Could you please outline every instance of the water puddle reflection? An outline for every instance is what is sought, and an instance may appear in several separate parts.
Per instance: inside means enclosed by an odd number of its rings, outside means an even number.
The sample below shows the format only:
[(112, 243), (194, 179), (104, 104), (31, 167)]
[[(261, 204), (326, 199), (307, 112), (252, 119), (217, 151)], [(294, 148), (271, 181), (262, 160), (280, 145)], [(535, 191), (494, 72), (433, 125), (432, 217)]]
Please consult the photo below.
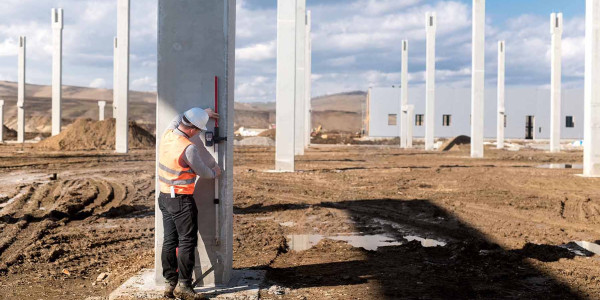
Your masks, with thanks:
[(544, 165), (540, 165), (536, 166), (536, 168), (545, 169), (583, 169), (583, 165), (581, 164), (542, 164)]
[[(297, 251), (304, 251), (309, 249), (325, 238), (333, 240), (346, 242), (352, 246), (358, 248), (362, 248), (371, 251), (376, 251), (379, 247), (392, 246), (398, 246), (403, 244), (403, 242), (383, 234), (369, 235), (363, 235), (356, 233), (352, 234), (346, 234), (342, 235), (326, 236), (314, 234), (307, 234), (291, 235), (287, 236), (287, 242), (290, 250)], [(431, 247), (446, 246), (446, 243), (438, 240), (424, 238), (412, 235), (403, 237), (408, 241), (419, 241), (423, 247)]]

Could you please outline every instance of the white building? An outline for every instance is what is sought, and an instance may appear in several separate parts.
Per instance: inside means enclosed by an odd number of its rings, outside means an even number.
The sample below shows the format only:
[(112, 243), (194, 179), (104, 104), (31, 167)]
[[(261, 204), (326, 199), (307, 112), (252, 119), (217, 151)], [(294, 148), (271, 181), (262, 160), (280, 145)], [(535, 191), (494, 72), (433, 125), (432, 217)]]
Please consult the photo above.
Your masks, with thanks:
[[(507, 139), (550, 139), (550, 90), (524, 87), (506, 87), (505, 105), (506, 109), (505, 134)], [(447, 138), (459, 135), (470, 135), (470, 118), (471, 92), (469, 88), (436, 87), (435, 138)], [(367, 99), (366, 134), (371, 137), (398, 137), (400, 133), (400, 109), (401, 87), (377, 87), (370, 89)], [(562, 90), (561, 139), (583, 139), (583, 126), (584, 92), (582, 88), (577, 90)], [(409, 88), (409, 104), (415, 105), (414, 126), (414, 137), (425, 137), (425, 89), (421, 87)], [(496, 88), (486, 88), (485, 95), (485, 122), (484, 137), (489, 138), (496, 138), (497, 106), (497, 93)]]

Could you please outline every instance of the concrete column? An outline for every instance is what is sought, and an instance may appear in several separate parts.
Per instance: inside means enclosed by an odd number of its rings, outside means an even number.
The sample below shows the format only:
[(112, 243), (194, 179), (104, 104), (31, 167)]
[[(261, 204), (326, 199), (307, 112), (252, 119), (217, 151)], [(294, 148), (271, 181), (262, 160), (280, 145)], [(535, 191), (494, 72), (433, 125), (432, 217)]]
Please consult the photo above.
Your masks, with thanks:
[(129, 59), (130, 23), (130, 0), (118, 0), (117, 13), (117, 37), (119, 42), (117, 63), (118, 65), (118, 82), (117, 86), (118, 90), (116, 91), (118, 102), (117, 106), (118, 108), (116, 118), (116, 153), (128, 153), (128, 103), (129, 81)]
[(304, 103), (305, 105), (305, 120), (304, 124), (305, 134), (304, 133), (305, 140), (304, 144), (305, 148), (309, 148), (311, 141), (311, 131), (312, 127), (311, 120), (311, 110), (312, 88), (312, 41), (311, 37), (312, 27), (312, 22), (311, 11), (308, 10), (307, 13), (306, 31), (305, 64), (305, 89), (306, 95)]
[(425, 150), (430, 151), (434, 149), (435, 112), (435, 73), (436, 69), (435, 64), (436, 30), (437, 22), (436, 13), (427, 13), (426, 16), (426, 102), (425, 125)]
[(293, 172), (295, 167), (294, 163), (295, 147), (295, 111), (296, 79), (296, 72), (294, 72), (296, 64), (296, 49), (295, 45), (296, 41), (296, 0), (278, 0), (277, 5), (277, 60), (276, 105), (276, 171)]
[(305, 114), (305, 108), (304, 104), (306, 95), (305, 86), (305, 68), (306, 22), (306, 0), (296, 0), (296, 76), (295, 80), (296, 82), (295, 113), (295, 155), (304, 155), (305, 143), (304, 130)]
[(504, 125), (505, 115), (505, 49), (505, 41), (498, 41), (498, 68), (497, 91), (497, 111), (498, 109), (497, 118), (497, 149), (504, 149), (505, 135), (505, 129)]
[(550, 152), (556, 153), (560, 151), (561, 125), (561, 113), (562, 65), (562, 43), (563, 21), (562, 13), (552, 13), (550, 23), (550, 32), (552, 37), (551, 54), (551, 97), (550, 144)]
[(471, 122), (471, 158), (483, 158), (484, 154), (484, 147), (483, 143), (484, 135), (484, 103), (485, 51), (485, 0), (473, 0), (472, 17), (472, 87)]
[(99, 121), (104, 121), (105, 119), (105, 111), (106, 101), (100, 101), (98, 102), (99, 110)]
[(414, 105), (408, 105), (407, 114), (407, 146), (406, 144), (407, 149), (412, 149), (413, 147), (414, 125), (415, 127), (414, 120), (414, 109), (415, 111)]
[[(219, 144), (217, 154), (214, 147), (207, 147), (204, 155), (216, 157), (224, 173), (218, 182), (220, 204), (215, 206), (215, 180), (198, 179), (196, 186), (195, 197), (198, 210), (198, 225), (199, 235), (194, 273), (199, 286), (228, 283), (231, 277), (233, 256), (233, 148), (234, 95), (236, 6), (234, 0), (158, 0), (158, 47), (157, 90), (158, 94), (157, 111), (157, 144), (172, 119), (192, 107), (215, 108), (215, 89), (219, 100), (218, 111), (221, 116), (219, 123), (219, 135), (227, 137), (227, 141)], [(163, 238), (162, 215), (156, 205), (156, 237), (155, 258), (157, 283), (162, 283), (162, 273), (160, 261)], [(203, 144), (204, 135), (191, 139), (194, 143)], [(213, 130), (215, 123), (211, 121), (208, 125), (209, 130)], [(215, 76), (218, 80), (218, 90), (215, 86)], [(156, 195), (160, 194), (157, 186)], [(119, 114), (122, 106), (118, 106)], [(207, 277), (201, 278), (205, 272)]]
[(0, 143), (4, 142), (4, 138), (3, 140), (4, 134), (4, 129), (3, 131), (4, 125), (4, 100), (0, 100)]
[(118, 87), (118, 41), (117, 37), (114, 37), (114, 41), (113, 48), (114, 52), (113, 61), (113, 104), (112, 102), (113, 110), (113, 118), (116, 118), (117, 114), (117, 109), (118, 99), (117, 95)]
[(586, 0), (586, 52), (585, 75), (584, 126), (584, 176), (589, 177), (600, 177), (600, 0)]
[(62, 118), (62, 111), (61, 107), (62, 95), (62, 47), (63, 25), (63, 11), (60, 7), (59, 9), (52, 9), (52, 15), (53, 45), (53, 55), (52, 78), (52, 136), (59, 134), (61, 130)]
[(401, 60), (402, 60), (401, 73), (401, 106), (399, 106), (403, 108), (403, 113), (401, 114), (400, 127), (400, 136), (401, 148), (408, 149), (408, 111), (405, 112), (404, 108), (408, 105), (408, 41), (403, 39), (402, 43)]
[(25, 91), (26, 83), (26, 36), (21, 36), (19, 40), (18, 67), (18, 87), (17, 110), (17, 142), (22, 144), (25, 140), (25, 105), (26, 89)]

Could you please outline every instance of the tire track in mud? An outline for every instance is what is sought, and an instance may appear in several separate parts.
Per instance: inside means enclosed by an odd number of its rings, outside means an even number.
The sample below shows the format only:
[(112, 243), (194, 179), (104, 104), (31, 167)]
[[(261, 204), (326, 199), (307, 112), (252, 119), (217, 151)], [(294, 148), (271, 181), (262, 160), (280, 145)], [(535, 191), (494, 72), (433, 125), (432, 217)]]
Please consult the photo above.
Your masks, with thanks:
[(69, 179), (19, 186), (19, 192), (0, 209), (0, 274), (7, 273), (23, 264), (30, 263), (36, 268), (36, 264), (58, 263), (84, 273), (88, 272), (90, 267), (118, 252), (123, 252), (141, 247), (147, 243), (154, 234), (151, 228), (135, 226), (127, 231), (122, 228), (101, 227), (90, 231), (85, 229), (101, 218), (115, 218), (134, 213), (138, 210), (150, 211), (154, 208), (148, 206), (148, 197), (153, 195), (152, 176), (141, 176), (132, 183), (114, 178)]

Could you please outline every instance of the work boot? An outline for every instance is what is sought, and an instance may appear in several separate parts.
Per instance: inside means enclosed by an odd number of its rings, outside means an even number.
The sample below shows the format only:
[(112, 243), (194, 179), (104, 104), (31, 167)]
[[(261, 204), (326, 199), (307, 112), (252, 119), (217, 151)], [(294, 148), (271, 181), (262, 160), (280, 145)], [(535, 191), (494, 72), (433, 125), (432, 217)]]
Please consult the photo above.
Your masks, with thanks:
[(173, 293), (175, 297), (180, 299), (187, 300), (203, 300), (207, 299), (204, 295), (200, 293), (196, 293), (193, 289), (190, 284), (179, 282), (175, 288)]
[(168, 282), (165, 288), (164, 295), (163, 293), (164, 298), (168, 298), (171, 299), (175, 298), (174, 294), (173, 293), (177, 284), (177, 282)]

